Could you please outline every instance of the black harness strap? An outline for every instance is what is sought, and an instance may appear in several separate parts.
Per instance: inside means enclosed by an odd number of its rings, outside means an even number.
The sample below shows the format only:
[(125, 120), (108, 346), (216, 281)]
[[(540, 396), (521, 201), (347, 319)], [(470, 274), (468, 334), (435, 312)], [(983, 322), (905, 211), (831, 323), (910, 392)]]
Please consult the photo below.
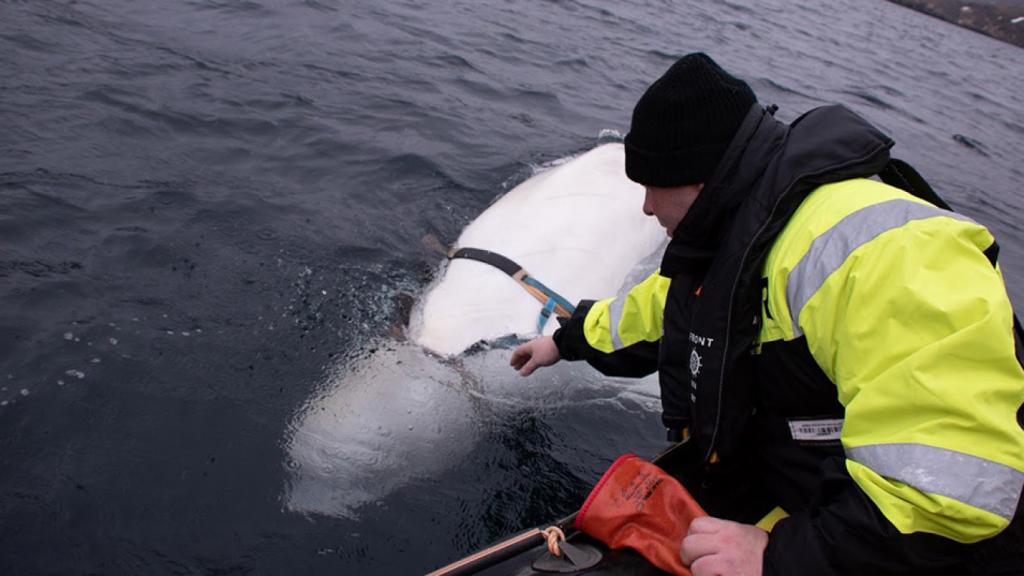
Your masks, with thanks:
[(487, 250), (467, 247), (454, 250), (447, 255), (450, 260), (457, 259), (467, 259), (482, 262), (490, 265), (513, 277), (523, 269), (520, 265), (500, 254)]
[(559, 317), (567, 318), (571, 316), (575, 308), (569, 301), (531, 276), (523, 267), (503, 255), (484, 249), (465, 247), (453, 251), (448, 254), (449, 260), (460, 259), (466, 259), (481, 262), (497, 268), (518, 282), (526, 291), (543, 304), (538, 323), (539, 334), (553, 311)]

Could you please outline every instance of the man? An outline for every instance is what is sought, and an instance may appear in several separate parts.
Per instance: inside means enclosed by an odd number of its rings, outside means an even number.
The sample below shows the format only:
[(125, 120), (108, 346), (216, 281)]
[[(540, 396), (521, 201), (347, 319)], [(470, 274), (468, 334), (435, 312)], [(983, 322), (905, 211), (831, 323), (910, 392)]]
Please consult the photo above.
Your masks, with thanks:
[[(1024, 374), (1019, 332), (997, 265), (995, 240), (984, 227), (949, 210), (908, 166), (889, 157), (892, 140), (840, 105), (814, 109), (787, 126), (758, 104), (751, 89), (703, 54), (690, 54), (677, 61), (637, 102), (625, 143), (627, 176), (646, 187), (644, 213), (657, 217), (671, 238), (659, 271), (618, 298), (582, 302), (573, 317), (551, 337), (540, 337), (515, 349), (510, 364), (524, 375), (563, 359), (583, 359), (609, 375), (643, 375), (659, 370), (665, 424), (672, 440), (689, 435), (695, 457), (682, 480), (712, 517), (695, 520), (681, 546), (682, 559), (697, 574), (1024, 574), (1021, 493), (1024, 486)], [(777, 505), (788, 515), (767, 532), (751, 524)]]

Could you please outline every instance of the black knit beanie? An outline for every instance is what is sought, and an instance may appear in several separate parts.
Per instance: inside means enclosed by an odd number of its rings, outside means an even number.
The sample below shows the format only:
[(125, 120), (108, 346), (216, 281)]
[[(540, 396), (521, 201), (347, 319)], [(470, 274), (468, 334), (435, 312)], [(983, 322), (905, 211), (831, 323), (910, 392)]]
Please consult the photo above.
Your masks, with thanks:
[(705, 182), (709, 179), (739, 126), (756, 100), (755, 94), (745, 82), (729, 74), (704, 53), (694, 53), (682, 57), (660, 78), (649, 87), (634, 108), (630, 132), (625, 136), (626, 174), (630, 179), (644, 185), (662, 187), (671, 187)]

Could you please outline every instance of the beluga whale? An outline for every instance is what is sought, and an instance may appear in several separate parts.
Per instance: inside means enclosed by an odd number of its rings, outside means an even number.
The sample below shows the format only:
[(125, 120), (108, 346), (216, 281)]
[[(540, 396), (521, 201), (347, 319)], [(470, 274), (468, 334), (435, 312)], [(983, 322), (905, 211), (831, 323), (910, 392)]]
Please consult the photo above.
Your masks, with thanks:
[[(507, 337), (524, 338), (553, 333), (558, 323), (551, 318), (582, 299), (610, 297), (653, 271), (667, 236), (658, 222), (642, 213), (644, 189), (625, 177), (623, 144), (607, 143), (574, 157), (555, 162), (501, 196), (463, 230), (433, 283), (425, 288), (412, 309), (404, 337), (366, 343), (368, 351), (331, 368), (320, 390), (297, 411), (286, 433), (288, 482), (284, 496), (285, 507), (296, 512), (356, 518), (360, 509), (417, 480), (435, 477), (467, 454), (480, 436), (482, 424), (510, 406), (520, 407), (557, 393), (570, 399), (575, 386), (608, 386), (611, 394), (632, 393), (652, 412), (657, 410), (657, 383), (652, 379), (613, 382), (590, 370), (562, 363), (523, 380), (507, 365), (511, 352), (507, 346), (486, 346)], [(458, 255), (497, 255), (497, 261)]]

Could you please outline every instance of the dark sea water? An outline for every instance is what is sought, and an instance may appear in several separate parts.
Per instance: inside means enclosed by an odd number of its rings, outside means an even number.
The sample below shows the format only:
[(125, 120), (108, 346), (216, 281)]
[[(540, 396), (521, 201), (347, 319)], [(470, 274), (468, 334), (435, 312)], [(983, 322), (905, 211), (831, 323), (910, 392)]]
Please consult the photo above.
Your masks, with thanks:
[(776, 102), (785, 121), (823, 102), (845, 102), (896, 139), (895, 154), (913, 163), (956, 208), (991, 227), (1002, 244), (1002, 265), (1013, 301), (1024, 306), (1024, 66), (1024, 51), (879, 0), (716, 2), (479, 1), (442, 3), (315, 1), (0, 1), (0, 545), (0, 574), (420, 574), (500, 537), (573, 511), (609, 461), (625, 450), (650, 454), (662, 441), (657, 413), (624, 401), (514, 410), (480, 424), (482, 441), (437, 476), (410, 474), (404, 487), (348, 516), (295, 512), (284, 501), (293, 471), (284, 447), (294, 418), (332, 370), (388, 334), (399, 320), (402, 296), (423, 290), (440, 261), (420, 242), (429, 233), (450, 244), (467, 223), (538, 165), (583, 151), (627, 128), (632, 105), (646, 86), (684, 52), (703, 50), (750, 83), (763, 102)]

